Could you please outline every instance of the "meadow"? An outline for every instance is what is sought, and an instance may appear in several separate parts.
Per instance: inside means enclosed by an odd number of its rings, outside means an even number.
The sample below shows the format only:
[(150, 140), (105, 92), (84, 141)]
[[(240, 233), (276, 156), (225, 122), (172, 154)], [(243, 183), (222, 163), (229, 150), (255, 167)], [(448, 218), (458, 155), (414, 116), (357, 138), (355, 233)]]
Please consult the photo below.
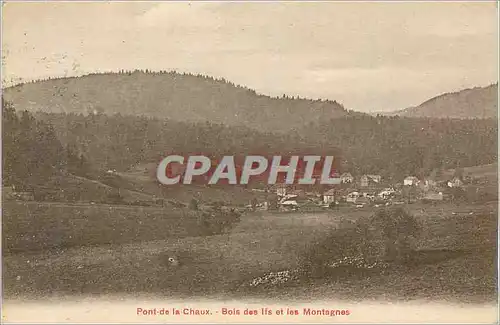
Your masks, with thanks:
[[(480, 205), (459, 205), (441, 204), (436, 206), (415, 204), (405, 206), (421, 223), (424, 229), (418, 240), (416, 253), (418, 264), (364, 277), (323, 278), (299, 285), (253, 290), (242, 289), (241, 284), (267, 272), (294, 268), (299, 265), (301, 255), (334, 230), (340, 232), (346, 219), (354, 221), (370, 216), (375, 210), (346, 208), (333, 211), (304, 213), (255, 212), (244, 215), (239, 223), (225, 233), (209, 236), (198, 236), (188, 233), (196, 230), (196, 221), (177, 212), (156, 208), (115, 208), (103, 206), (73, 206), (63, 205), (41, 206), (13, 202), (4, 205), (4, 245), (11, 248), (11, 254), (4, 254), (4, 297), (44, 297), (53, 295), (152, 294), (165, 297), (194, 297), (205, 296), (228, 297), (259, 297), (295, 300), (326, 299), (407, 299), (454, 300), (472, 302), (496, 301), (497, 202)], [(66, 247), (52, 248), (56, 234), (71, 241), (75, 235), (80, 245), (74, 242)], [(175, 267), (166, 262), (171, 255), (182, 260), (181, 265)], [(32, 250), (37, 245), (45, 249)]]

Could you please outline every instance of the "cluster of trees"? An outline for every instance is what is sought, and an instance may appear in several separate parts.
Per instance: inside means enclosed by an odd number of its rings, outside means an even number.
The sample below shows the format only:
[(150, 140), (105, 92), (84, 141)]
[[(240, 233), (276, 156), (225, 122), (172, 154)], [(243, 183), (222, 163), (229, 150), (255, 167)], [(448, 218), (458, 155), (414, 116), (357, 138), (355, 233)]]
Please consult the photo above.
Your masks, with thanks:
[(300, 155), (308, 154), (329, 155), (339, 156), (340, 152), (337, 148), (327, 144), (318, 145), (316, 139), (305, 139), (297, 133), (277, 134), (259, 132), (249, 128), (239, 127), (229, 127), (219, 123), (199, 122), (183, 122), (146, 117), (128, 116), (117, 114), (110, 116), (103, 114), (91, 114), (87, 115), (70, 113), (38, 113), (37, 117), (42, 120), (53, 125), (58, 135), (64, 145), (74, 147), (79, 151), (92, 158), (93, 165), (100, 170), (115, 169), (124, 171), (138, 164), (142, 164), (146, 162), (158, 162), (169, 154), (191, 154), (196, 153), (216, 157), (224, 155), (244, 156), (250, 154), (267, 155), (289, 155), (293, 153)]
[(64, 147), (61, 143), (52, 124), (36, 119), (32, 114), (26, 111), (18, 113), (10, 103), (2, 100), (2, 135), (3, 149), (2, 153), (3, 161), (3, 185), (13, 185), (19, 188), (32, 187), (36, 185), (43, 185), (50, 177), (61, 173), (65, 171), (84, 176), (90, 167), (85, 157), (74, 150), (70, 146)]
[(306, 138), (314, 138), (320, 142), (341, 148), (344, 160), (343, 169), (359, 175), (364, 174), (380, 174), (386, 179), (393, 177), (399, 180), (408, 175), (427, 176), (434, 171), (487, 164), (497, 161), (497, 121), (493, 119), (447, 119), (411, 118), (372, 116), (361, 116), (333, 119), (316, 123), (311, 123), (302, 130), (301, 134)]
[(240, 220), (241, 214), (237, 211), (233, 209), (228, 210), (218, 206), (216, 206), (211, 209), (206, 211), (197, 211), (199, 227), (202, 236), (207, 236), (219, 234), (223, 233), (231, 228), (237, 224)]
[(344, 227), (334, 230), (320, 242), (311, 244), (311, 247), (302, 255), (301, 265), (307, 275), (323, 277), (330, 271), (338, 275), (340, 270), (348, 270), (347, 275), (351, 276), (362, 270), (380, 271), (391, 265), (411, 263), (414, 257), (415, 239), (422, 233), (422, 226), (415, 217), (402, 208), (398, 207), (393, 207), (386, 209), (381, 209), (369, 217), (361, 219), (353, 223), (346, 221)]
[(156, 162), (169, 153), (200, 153), (216, 155), (230, 154), (235, 155), (255, 154), (268, 155), (296, 153), (300, 154), (337, 155), (340, 170), (359, 175), (367, 173), (380, 174), (386, 179), (393, 177), (399, 180), (407, 175), (426, 176), (437, 170), (486, 164), (495, 162), (497, 157), (497, 125), (495, 120), (483, 119), (471, 120), (359, 116), (347, 117), (308, 124), (301, 129), (285, 133), (259, 132), (245, 127), (229, 127), (219, 123), (199, 122), (182, 122), (146, 117), (96, 114), (98, 115), (40, 113), (39, 118), (53, 125), (60, 139), (92, 159), (93, 163), (101, 169), (108, 168), (126, 169), (141, 162)]

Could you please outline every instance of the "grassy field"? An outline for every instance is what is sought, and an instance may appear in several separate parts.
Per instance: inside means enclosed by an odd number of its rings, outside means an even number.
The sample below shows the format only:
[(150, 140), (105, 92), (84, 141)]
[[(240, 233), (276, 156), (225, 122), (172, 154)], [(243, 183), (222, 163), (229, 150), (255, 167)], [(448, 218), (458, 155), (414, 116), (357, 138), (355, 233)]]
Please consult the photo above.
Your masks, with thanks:
[[(498, 166), (497, 162), (492, 164), (467, 167), (463, 168), (464, 174), (473, 177), (483, 177), (492, 181), (492, 182), (496, 182), (498, 179)], [(448, 177), (452, 177), (456, 169), (451, 169), (446, 171), (445, 171), (444, 175)]]
[(161, 239), (194, 236), (201, 234), (202, 226), (199, 222), (200, 212), (170, 206), (163, 208), (119, 205), (51, 203), (12, 201), (3, 201), (2, 217), (2, 245), (4, 253), (38, 251), (56, 248), (63, 248), (112, 244), (134, 243)]
[[(424, 231), (418, 242), (418, 264), (360, 278), (326, 278), (298, 286), (253, 291), (241, 290), (239, 284), (264, 273), (297, 267), (301, 254), (334, 229), (340, 226), (343, 219), (357, 220), (373, 213), (370, 209), (355, 210), (348, 208), (322, 213), (273, 213), (263, 212), (245, 215), (239, 224), (226, 234), (205, 237), (173, 236), (173, 232), (189, 228), (186, 218), (178, 218), (170, 224), (164, 222), (165, 216), (152, 214), (150, 224), (144, 228), (132, 216), (149, 214), (147, 207), (140, 211), (131, 210), (120, 217), (110, 214), (93, 217), (79, 224), (70, 222), (75, 214), (57, 214), (67, 216), (59, 221), (59, 229), (66, 234), (88, 233), (98, 238), (122, 232), (124, 238), (135, 237), (135, 242), (69, 248), (63, 250), (34, 253), (25, 252), (4, 256), (4, 297), (39, 296), (69, 294), (79, 295), (125, 293), (143, 293), (172, 297), (187, 297), (209, 295), (228, 297), (261, 297), (292, 300), (329, 299), (450, 299), (473, 302), (496, 300), (497, 202), (488, 205), (474, 206), (460, 206), (444, 205), (430, 206), (411, 204), (406, 208), (422, 222)], [(37, 214), (36, 227), (47, 238), (55, 234), (49, 230), (54, 226), (54, 218), (49, 218), (51, 209), (64, 209), (52, 207), (40, 217), (38, 210), (30, 210), (30, 214)], [(32, 226), (26, 215), (18, 214), (17, 230)], [(182, 262), (180, 266), (172, 266), (166, 260), (171, 256), (179, 257)], [(3, 212), (13, 213), (13, 207), (6, 207)], [(88, 214), (92, 207), (80, 208)], [(10, 230), (4, 227), (4, 237)], [(43, 244), (43, 237), (38, 243)]]
[(267, 198), (269, 194), (251, 191), (239, 186), (230, 186), (230, 188), (221, 186), (214, 186), (210, 187), (191, 185), (185, 185), (181, 184), (169, 187), (168, 186), (160, 187), (156, 179), (156, 164), (151, 164), (146, 172), (140, 168), (137, 170), (119, 173), (116, 173), (116, 186), (125, 189), (132, 190), (151, 195), (181, 202), (187, 203), (194, 198), (204, 203), (215, 202), (225, 202), (234, 205), (248, 205), (254, 199), (258, 199), (260, 203)]

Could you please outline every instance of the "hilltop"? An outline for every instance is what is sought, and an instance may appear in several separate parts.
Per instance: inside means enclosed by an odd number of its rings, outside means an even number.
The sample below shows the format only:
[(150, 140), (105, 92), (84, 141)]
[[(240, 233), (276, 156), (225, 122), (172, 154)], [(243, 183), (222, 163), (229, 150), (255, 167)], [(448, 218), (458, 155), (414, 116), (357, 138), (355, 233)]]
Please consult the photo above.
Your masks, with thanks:
[(311, 122), (328, 119), (361, 114), (348, 111), (337, 101), (304, 99), (284, 96), (280, 99), (258, 94), (253, 90), (231, 83), (223, 79), (216, 79), (205, 76), (172, 72), (148, 72), (136, 71), (129, 72), (94, 74), (78, 77), (51, 79), (22, 84), (4, 89), (4, 99), (13, 103), (18, 110), (39, 111), (55, 113), (97, 113), (131, 115), (140, 115), (159, 118), (167, 118), (180, 121), (221, 123), (230, 126), (245, 126), (261, 131), (286, 131), (298, 128)]
[(459, 118), (463, 119), (476, 118), (496, 118), (498, 107), (498, 83), (485, 87), (477, 87), (469, 89), (465, 89), (457, 92), (447, 93), (434, 97), (417, 106), (390, 113), (382, 113), (385, 115), (397, 115), (405, 117), (419, 117), (442, 118)]

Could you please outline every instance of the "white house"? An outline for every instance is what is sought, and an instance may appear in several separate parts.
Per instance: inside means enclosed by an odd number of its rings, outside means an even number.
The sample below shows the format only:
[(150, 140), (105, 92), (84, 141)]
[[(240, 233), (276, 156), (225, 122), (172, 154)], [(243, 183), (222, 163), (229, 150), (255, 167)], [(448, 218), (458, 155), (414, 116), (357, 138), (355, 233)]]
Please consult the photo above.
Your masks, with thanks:
[(381, 177), (380, 175), (363, 175), (360, 180), (360, 186), (362, 187), (366, 187), (370, 185), (370, 183), (374, 183), (376, 184), (380, 183), (382, 178)]
[(285, 210), (297, 210), (299, 206), (297, 202), (294, 200), (289, 200), (280, 203), (280, 209)]
[(281, 200), (280, 203), (281, 205), (284, 202), (288, 201), (292, 199), (297, 199), (298, 195), (294, 194), (286, 194), (288, 195), (284, 195)]
[(447, 182), (448, 187), (452, 188), (455, 187), (460, 187), (464, 184), (463, 183), (458, 177), (456, 177), (451, 180)]
[(383, 199), (385, 199), (396, 193), (394, 189), (392, 188), (387, 188), (382, 191), (378, 193), (378, 196)]
[(409, 176), (405, 178), (403, 184), (406, 186), (417, 186), (419, 182), (420, 182), (418, 178), (414, 176)]
[(329, 190), (323, 194), (323, 203), (328, 204), (335, 202), (335, 190), (333, 189), (331, 189)]
[(360, 195), (360, 193), (358, 192), (352, 192), (348, 194), (346, 198), (346, 201), (349, 202), (355, 203), (359, 197)]
[(379, 183), (383, 180), (382, 179), (381, 175), (366, 175), (375, 183)]
[(287, 188), (285, 184), (277, 184), (272, 187), (272, 191), (276, 191), (275, 192), (278, 196), (282, 197), (286, 196), (287, 192)]
[(340, 176), (341, 180), (341, 182), (345, 184), (348, 183), (353, 183), (354, 179), (354, 178), (351, 173), (345, 172), (347, 173), (344, 173)]

